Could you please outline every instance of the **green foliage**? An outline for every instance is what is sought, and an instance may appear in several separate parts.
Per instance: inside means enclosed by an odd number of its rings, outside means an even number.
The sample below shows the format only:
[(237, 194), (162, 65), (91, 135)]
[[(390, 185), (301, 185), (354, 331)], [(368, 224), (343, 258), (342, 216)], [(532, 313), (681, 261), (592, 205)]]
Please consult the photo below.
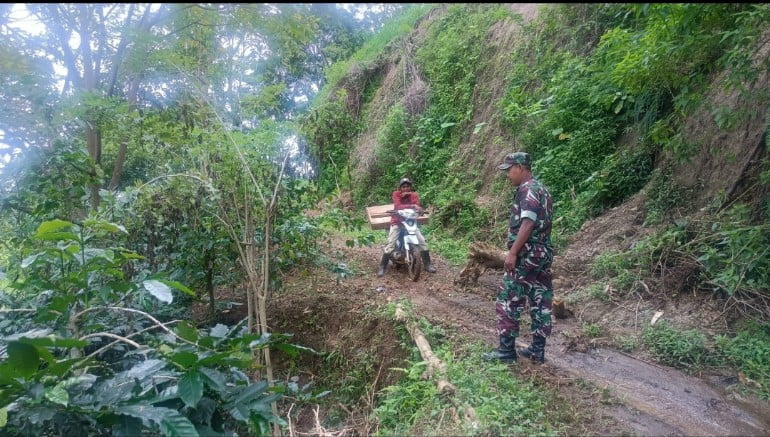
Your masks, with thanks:
[(634, 335), (627, 336), (621, 336), (617, 338), (618, 343), (618, 347), (623, 351), (628, 353), (632, 351), (638, 347), (639, 341), (638, 337)]
[(585, 324), (582, 328), (583, 332), (587, 337), (592, 338), (596, 338), (600, 337), (602, 333), (601, 330), (601, 326), (598, 324)]
[(697, 260), (701, 266), (706, 284), (714, 290), (737, 298), (742, 295), (767, 295), (767, 285), (770, 281), (770, 235), (767, 224), (750, 225), (749, 209), (741, 204), (728, 210), (720, 220), (713, 222), (707, 235), (690, 240), (696, 244), (698, 256)]
[(378, 435), (395, 435), (408, 434), (412, 426), (421, 416), (430, 414), (430, 409), (438, 394), (435, 384), (429, 380), (424, 380), (421, 376), (427, 367), (427, 362), (407, 362), (412, 365), (407, 369), (402, 369), (405, 373), (405, 380), (398, 385), (385, 387), (384, 398), (373, 412), (380, 422), (381, 427)]
[(732, 338), (722, 334), (715, 338), (718, 350), (723, 354), (726, 361), (740, 369), (748, 379), (759, 391), (761, 397), (766, 400), (770, 400), (770, 331), (767, 325), (762, 325), (755, 323), (749, 325), (748, 329), (742, 331)]
[(349, 59), (336, 62), (329, 67), (326, 72), (326, 84), (316, 96), (313, 103), (313, 107), (331, 100), (329, 95), (338, 88), (339, 83), (355, 64), (368, 64), (380, 56), (387, 45), (399, 40), (413, 31), (415, 25), (433, 6), (426, 4), (416, 4), (405, 7), (397, 16), (386, 22), (378, 32), (368, 38), (363, 44)]
[[(763, 300), (767, 298), (766, 284), (770, 281), (769, 241), (766, 223), (753, 224), (748, 206), (738, 204), (718, 214), (699, 220), (679, 220), (660, 232), (638, 242), (628, 251), (617, 253), (604, 253), (597, 257), (593, 264), (593, 272), (596, 277), (609, 279), (615, 289), (626, 290), (639, 290), (638, 284), (644, 277), (669, 274), (671, 270), (681, 266), (688, 267), (684, 271), (686, 276), (676, 278), (679, 282), (701, 290), (708, 290), (725, 299), (732, 300), (740, 306), (756, 298)], [(770, 313), (770, 309), (763, 305), (747, 304), (745, 314), (760, 320)], [(672, 290), (673, 294), (681, 290)]]
[(615, 28), (603, 35), (601, 45), (603, 54), (614, 67), (610, 74), (612, 80), (633, 94), (640, 94), (649, 87), (659, 87), (664, 90), (677, 91), (701, 78), (694, 75), (681, 75), (681, 71), (695, 72), (709, 67), (719, 54), (721, 33), (734, 27), (735, 14), (747, 6), (731, 4), (652, 4), (630, 6), (642, 20), (635, 28)]
[(657, 359), (667, 365), (689, 369), (695, 369), (714, 362), (713, 352), (709, 351), (705, 345), (705, 337), (699, 330), (679, 330), (663, 319), (654, 325), (646, 327), (643, 334), (643, 341)]
[(647, 192), (647, 199), (645, 203), (646, 215), (646, 223), (653, 224), (663, 222), (664, 218), (672, 216), (676, 210), (687, 206), (686, 200), (688, 192), (675, 182), (672, 176), (672, 165), (665, 168), (655, 172), (652, 178), (652, 182)]
[[(11, 300), (11, 306), (24, 308), (13, 322), (0, 324), (0, 341), (8, 353), (0, 363), (0, 404), (8, 414), (7, 432), (22, 435), (36, 435), (48, 433), (69, 434), (87, 429), (100, 433), (132, 434), (143, 428), (159, 430), (165, 435), (189, 435), (235, 428), (222, 422), (226, 416), (259, 434), (267, 432), (269, 422), (279, 420), (273, 417), (268, 405), (281, 395), (267, 392), (267, 382), (254, 382), (242, 372), (252, 367), (252, 351), (267, 347), (294, 348), (283, 344), (287, 337), (247, 334), (245, 326), (227, 327), (219, 324), (208, 331), (198, 330), (186, 322), (170, 321), (165, 324), (138, 307), (157, 314), (157, 301), (169, 305), (174, 299), (174, 290), (189, 294), (193, 292), (179, 282), (156, 276), (134, 278), (126, 277), (124, 270), (141, 256), (123, 247), (109, 245), (113, 235), (128, 233), (122, 225), (89, 218), (80, 224), (58, 219), (41, 223), (32, 237), (36, 244), (27, 244), (20, 277), (11, 284), (19, 296)], [(171, 335), (167, 337), (156, 334), (159, 329)], [(175, 324), (175, 331), (166, 326)]]
[[(555, 233), (577, 230), (584, 221), (623, 201), (640, 189), (650, 178), (653, 154), (659, 149), (672, 150), (679, 159), (687, 159), (697, 148), (685, 140), (680, 128), (685, 117), (701, 105), (708, 78), (718, 65), (738, 65), (731, 74), (730, 83), (737, 77), (754, 77), (763, 66), (749, 66), (754, 41), (768, 19), (767, 9), (748, 5), (674, 4), (598, 5), (564, 5), (543, 10), (537, 19), (525, 26), (525, 33), (538, 34), (536, 38), (525, 39), (513, 54), (507, 93), (501, 103), (504, 119), (535, 160), (534, 169), (551, 191), (555, 201), (555, 215), (560, 221)], [(638, 130), (642, 146), (636, 150), (616, 150), (616, 141), (623, 130)], [(727, 129), (749, 115), (726, 111), (715, 111), (715, 118)]]
[(639, 287), (638, 282), (642, 275), (642, 270), (634, 258), (625, 253), (621, 253), (603, 252), (594, 259), (592, 266), (592, 274), (598, 278), (607, 280), (609, 284), (612, 288), (620, 291), (624, 294), (635, 290)]
[(721, 34), (720, 42), (728, 48), (719, 60), (719, 64), (730, 72), (727, 78), (730, 87), (751, 92), (750, 84), (754, 83), (760, 73), (769, 67), (765, 58), (764, 64), (756, 64), (755, 56), (756, 44), (770, 21), (770, 11), (762, 4), (751, 4), (745, 6), (740, 12), (735, 13), (735, 27), (724, 30)]
[(432, 22), (428, 35), (416, 54), (416, 58), (431, 85), (430, 103), (440, 112), (449, 115), (453, 122), (461, 123), (469, 120), (472, 112), (471, 101), (476, 83), (476, 73), (483, 61), (480, 56), (484, 45), (479, 43), (485, 39), (490, 26), (494, 23), (510, 15), (509, 11), (498, 5), (478, 5), (451, 5), (444, 14)]
[(321, 192), (330, 193), (335, 190), (349, 189), (351, 181), (349, 169), (349, 155), (353, 140), (359, 129), (358, 122), (352, 118), (345, 104), (347, 91), (339, 89), (333, 100), (323, 100), (301, 121), (301, 129), (310, 144), (318, 163), (318, 182)]
[[(454, 398), (454, 405), (472, 406), (477, 420), (472, 423), (463, 423), (463, 429), (447, 420), (441, 421), (441, 415), (449, 406), (436, 392), (435, 383), (421, 378), (427, 363), (419, 361), (410, 363), (410, 367), (403, 369), (405, 375), (398, 385), (389, 387), (374, 412), (380, 423), (379, 435), (401, 435), (405, 434), (438, 435), (481, 434), (485, 435), (520, 434), (556, 435), (556, 421), (546, 415), (548, 394), (541, 389), (511, 374), (508, 365), (486, 363), (481, 359), (486, 347), (481, 345), (472, 345), (469, 350), (459, 351), (457, 345), (446, 343), (434, 349), (438, 356), (448, 364), (447, 377), (457, 388)], [(431, 339), (431, 344), (441, 343)]]
[(586, 180), (588, 187), (583, 191), (588, 197), (587, 208), (592, 215), (596, 214), (604, 209), (616, 206), (633, 195), (645, 185), (651, 176), (653, 167), (653, 156), (647, 151), (631, 151), (624, 149), (607, 156), (597, 172), (593, 174)]

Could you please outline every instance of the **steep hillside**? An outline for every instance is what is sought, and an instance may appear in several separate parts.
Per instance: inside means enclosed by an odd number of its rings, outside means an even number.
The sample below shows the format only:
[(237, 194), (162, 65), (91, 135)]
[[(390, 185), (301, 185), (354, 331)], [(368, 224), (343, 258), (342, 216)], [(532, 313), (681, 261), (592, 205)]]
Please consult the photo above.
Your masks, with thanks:
[(392, 40), (375, 58), (354, 64), (346, 78), (330, 85), (329, 98), (314, 103), (316, 118), (304, 123), (311, 142), (338, 180), (326, 190), (350, 193), (356, 208), (388, 202), (393, 183), (404, 175), (413, 178), (425, 204), (436, 208), (427, 230), (432, 248), (454, 264), (463, 263), (469, 242), (482, 241), (502, 245), (512, 189), (494, 167), (509, 150), (525, 150), (534, 156), (534, 174), (548, 186), (555, 199), (556, 290), (592, 346), (606, 345), (691, 371), (721, 365), (736, 369), (760, 397), (770, 398), (770, 367), (756, 364), (770, 348), (770, 231), (770, 168), (766, 136), (770, 103), (770, 8), (760, 4), (550, 5), (511, 4), (507, 5), (443, 5), (423, 15), (411, 30)]
[[(504, 7), (451, 5), (434, 8), (417, 21), (412, 31), (392, 40), (374, 60), (354, 63), (345, 79), (331, 85), (328, 99), (315, 103), (318, 118), (332, 119), (347, 135), (334, 137), (316, 127), (309, 138), (324, 155), (334, 156), (328, 172), (350, 176), (335, 188), (351, 191), (358, 207), (387, 201), (394, 181), (406, 175), (414, 179), (425, 202), (437, 208), (432, 231), (462, 241), (481, 239), (502, 242), (510, 191), (494, 167), (504, 154), (512, 150), (528, 150), (535, 159), (534, 171), (549, 187), (556, 201), (556, 244), (568, 254), (568, 237), (584, 248), (578, 228), (593, 226), (585, 222), (628, 201), (637, 218), (618, 216), (618, 226), (610, 226), (608, 236), (589, 234), (593, 253), (630, 248), (612, 244), (614, 230), (627, 235), (623, 225), (636, 224), (632, 234), (647, 235), (686, 215), (702, 216), (724, 211), (737, 198), (753, 212), (746, 225), (768, 220), (767, 205), (763, 203), (766, 145), (762, 138), (767, 126), (768, 91), (767, 58), (767, 7), (757, 6), (660, 6), (650, 10), (630, 6), (508, 4)], [(660, 27), (665, 24), (684, 32), (680, 36)], [(343, 118), (336, 103), (343, 102), (347, 110)]]

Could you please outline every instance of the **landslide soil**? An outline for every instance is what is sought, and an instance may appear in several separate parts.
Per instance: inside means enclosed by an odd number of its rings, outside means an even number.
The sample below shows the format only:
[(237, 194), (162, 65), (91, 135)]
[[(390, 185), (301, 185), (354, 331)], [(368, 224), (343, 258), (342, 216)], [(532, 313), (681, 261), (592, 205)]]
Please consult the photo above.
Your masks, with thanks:
[[(620, 304), (622, 311), (608, 303), (569, 307), (569, 317), (555, 320), (554, 329), (547, 346), (547, 362), (541, 366), (523, 362), (510, 368), (517, 375), (536, 378), (555, 390), (565, 403), (575, 409), (573, 414), (574, 426), (568, 433), (603, 435), (770, 435), (770, 405), (746, 394), (740, 387), (738, 375), (725, 370), (705, 372), (694, 375), (654, 363), (642, 350), (634, 350), (633, 355), (610, 348), (612, 342), (602, 338), (587, 339), (583, 333), (586, 312), (594, 313), (596, 320), (626, 326), (627, 330), (639, 333), (653, 311), (687, 312), (692, 320), (702, 319), (713, 305), (694, 298), (688, 303), (637, 302), (636, 307)], [(410, 281), (405, 272), (397, 271), (391, 266), (383, 278), (375, 276), (381, 251), (379, 246), (348, 248), (340, 237), (331, 240), (332, 250), (357, 273), (338, 282), (333, 275), (321, 272), (314, 279), (319, 302), (328, 300), (330, 295), (345, 303), (344, 314), (326, 314), (327, 319), (347, 318), (359, 308), (372, 304), (382, 304), (404, 298), (411, 300), (418, 315), (444, 328), (459, 340), (481, 341), (492, 347), (496, 346), (494, 303), (501, 272), (487, 271), (480, 277), (477, 285), (463, 288), (453, 283), (460, 270), (434, 254), (433, 259), (438, 270), (437, 274), (424, 273), (418, 282)], [(586, 270), (575, 267), (582, 261), (576, 253), (574, 249), (565, 251), (567, 258), (557, 256), (555, 262), (556, 287), (555, 292), (557, 298), (574, 291), (577, 283), (585, 282)], [(306, 297), (299, 311), (316, 313), (314, 299)], [(288, 289), (308, 289), (307, 280), (293, 278)], [(634, 220), (624, 216), (620, 222), (634, 228)], [(518, 342), (525, 347), (530, 339), (525, 332)], [(621, 235), (631, 236), (622, 226), (615, 230)], [(295, 301), (290, 308), (275, 309), (290, 312), (297, 305)], [(362, 327), (363, 333), (372, 327)]]

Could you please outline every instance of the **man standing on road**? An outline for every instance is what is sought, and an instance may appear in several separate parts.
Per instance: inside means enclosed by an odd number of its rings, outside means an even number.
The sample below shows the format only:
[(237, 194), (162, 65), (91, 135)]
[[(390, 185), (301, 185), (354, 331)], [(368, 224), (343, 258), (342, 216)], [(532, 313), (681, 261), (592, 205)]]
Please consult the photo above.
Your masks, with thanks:
[(546, 188), (531, 176), (531, 156), (523, 152), (517, 152), (507, 155), (498, 169), (505, 171), (512, 184), (518, 187), (511, 210), (507, 245), (509, 250), (505, 260), (505, 272), (496, 303), (497, 325), (500, 343), (497, 350), (484, 354), (484, 360), (498, 360), (509, 363), (516, 362), (515, 338), (519, 335), (520, 320), (528, 299), (530, 308), (532, 340), (530, 348), (518, 350), (519, 354), (538, 363), (544, 363), (544, 351), (546, 339), (551, 333), (551, 314), (553, 293), (551, 267), (553, 253), (550, 236), (552, 225), (552, 198)]

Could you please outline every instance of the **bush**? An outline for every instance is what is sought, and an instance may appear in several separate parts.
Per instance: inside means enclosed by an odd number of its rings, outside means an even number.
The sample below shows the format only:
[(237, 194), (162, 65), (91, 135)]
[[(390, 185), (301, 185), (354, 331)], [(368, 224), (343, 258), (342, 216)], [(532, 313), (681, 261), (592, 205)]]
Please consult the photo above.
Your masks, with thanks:
[(766, 400), (770, 400), (770, 325), (753, 323), (748, 329), (731, 338), (723, 335), (715, 338), (718, 348), (728, 363), (734, 365), (740, 369), (748, 380), (752, 381), (759, 389), (761, 397)]
[(661, 320), (656, 324), (645, 328), (643, 335), (644, 343), (658, 360), (665, 364), (686, 369), (693, 369), (714, 362), (713, 355), (705, 346), (705, 336), (697, 330), (682, 331), (672, 326), (665, 320)]

